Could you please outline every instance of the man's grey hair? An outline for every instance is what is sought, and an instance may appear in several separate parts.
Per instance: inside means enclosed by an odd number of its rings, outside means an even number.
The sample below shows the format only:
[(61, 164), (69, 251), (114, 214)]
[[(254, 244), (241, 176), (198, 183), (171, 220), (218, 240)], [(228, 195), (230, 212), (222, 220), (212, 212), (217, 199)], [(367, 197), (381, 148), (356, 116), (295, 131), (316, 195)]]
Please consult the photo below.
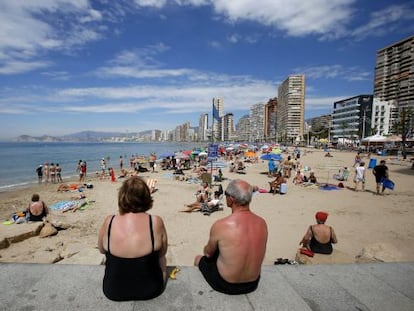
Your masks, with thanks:
[(247, 188), (242, 185), (242, 183), (246, 183), (243, 180), (239, 179), (235, 179), (230, 182), (226, 189), (226, 193), (235, 199), (236, 203), (241, 204), (239, 205), (245, 206), (249, 205), (252, 199), (253, 188), (249, 183)]

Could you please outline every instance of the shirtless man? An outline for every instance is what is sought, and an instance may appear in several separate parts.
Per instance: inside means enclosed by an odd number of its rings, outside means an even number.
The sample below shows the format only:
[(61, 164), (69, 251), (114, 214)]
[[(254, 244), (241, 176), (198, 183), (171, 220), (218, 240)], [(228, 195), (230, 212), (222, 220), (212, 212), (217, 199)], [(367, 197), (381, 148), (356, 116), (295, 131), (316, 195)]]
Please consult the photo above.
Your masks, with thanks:
[(194, 265), (198, 266), (204, 277), (211, 287), (217, 291), (228, 294), (245, 294), (254, 291), (257, 287), (260, 279), (261, 267), (265, 255), (268, 232), (265, 220), (250, 211), (249, 205), (251, 201), (253, 189), (251, 185), (241, 179), (237, 179), (230, 182), (225, 192), (227, 206), (231, 208), (233, 214), (215, 222), (211, 228), (209, 240), (207, 244), (204, 248), (204, 256), (199, 255), (195, 257)]
[(27, 209), (27, 213), (29, 214), (28, 220), (31, 221), (43, 221), (43, 218), (46, 217), (49, 212), (48, 208), (44, 202), (40, 200), (40, 196), (37, 194), (33, 194), (31, 199), (31, 203), (29, 205)]

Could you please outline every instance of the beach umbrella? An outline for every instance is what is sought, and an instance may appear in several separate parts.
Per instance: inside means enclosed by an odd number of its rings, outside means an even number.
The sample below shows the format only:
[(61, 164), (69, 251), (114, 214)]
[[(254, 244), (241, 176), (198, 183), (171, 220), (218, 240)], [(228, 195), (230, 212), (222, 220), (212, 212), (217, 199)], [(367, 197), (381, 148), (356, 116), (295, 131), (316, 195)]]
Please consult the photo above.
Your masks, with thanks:
[(165, 152), (161, 154), (160, 157), (161, 158), (173, 157), (175, 155), (174, 152)]
[(188, 155), (192, 154), (192, 150), (185, 150), (181, 152), (185, 154)]
[(256, 155), (256, 153), (252, 151), (246, 151), (244, 154), (245, 157), (255, 157)]
[(269, 154), (265, 154), (260, 157), (262, 160), (266, 160), (268, 161), (273, 160), (280, 161), (282, 160), (282, 156), (279, 154), (271, 153), (267, 153)]
[(189, 158), (189, 155), (186, 154), (182, 152), (178, 152), (176, 153), (175, 153), (174, 157), (178, 159), (185, 159)]
[(378, 134), (374, 134), (376, 135), (366, 137), (361, 140), (362, 142), (373, 143), (378, 143), (389, 142), (390, 140), (390, 139), (384, 136)]
[(281, 154), (282, 152), (282, 150), (278, 148), (273, 148), (275, 149), (272, 149), (271, 153), (274, 154)]
[(200, 156), (207, 156), (208, 154), (209, 153), (203, 151), (198, 154)]

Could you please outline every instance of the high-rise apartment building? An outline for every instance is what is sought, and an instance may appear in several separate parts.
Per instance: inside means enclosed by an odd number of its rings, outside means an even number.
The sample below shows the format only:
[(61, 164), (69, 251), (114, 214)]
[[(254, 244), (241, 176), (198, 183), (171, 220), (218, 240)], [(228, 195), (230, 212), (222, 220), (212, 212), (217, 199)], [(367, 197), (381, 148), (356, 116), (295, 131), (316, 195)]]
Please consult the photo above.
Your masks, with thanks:
[(265, 105), (264, 126), (264, 138), (266, 141), (271, 139), (275, 139), (276, 137), (276, 124), (277, 102), (277, 98), (273, 98), (268, 100), (267, 104)]
[(393, 123), (398, 119), (401, 109), (406, 108), (414, 108), (414, 36), (407, 38), (377, 51), (374, 84), (374, 96), (371, 120), (372, 120), (371, 126), (378, 132), (382, 134), (388, 134), (393, 132)]
[(294, 142), (303, 140), (304, 126), (305, 93), (305, 75), (291, 75), (278, 87), (277, 118), (276, 124), (277, 132), (277, 141)]
[(228, 113), (222, 117), (222, 140), (225, 141), (232, 141), (234, 138), (234, 117), (233, 113)]
[(265, 129), (264, 124), (265, 108), (265, 104), (263, 103), (259, 103), (253, 105), (250, 110), (250, 132), (249, 141), (254, 142), (264, 141), (264, 131)]
[(213, 139), (214, 141), (218, 141), (222, 140), (221, 133), (222, 133), (221, 126), (221, 119), (223, 116), (223, 98), (213, 98), (212, 111), (213, 109), (213, 118), (212, 131)]
[(239, 120), (236, 125), (237, 141), (240, 141), (245, 142), (249, 141), (250, 131), (250, 119), (249, 115), (243, 115)]
[(206, 113), (204, 113), (200, 115), (199, 122), (198, 135), (199, 141), (207, 141), (209, 140), (208, 133), (208, 114)]

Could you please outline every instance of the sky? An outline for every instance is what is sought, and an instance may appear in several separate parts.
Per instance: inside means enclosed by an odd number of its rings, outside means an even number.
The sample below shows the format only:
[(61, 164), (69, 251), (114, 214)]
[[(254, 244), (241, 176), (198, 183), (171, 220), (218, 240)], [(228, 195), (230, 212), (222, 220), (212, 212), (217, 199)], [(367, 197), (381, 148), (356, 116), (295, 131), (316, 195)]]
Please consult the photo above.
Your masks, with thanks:
[(335, 101), (363, 94), (372, 94), (376, 52), (380, 49), (414, 35), (414, 2), (394, 0), (179, 0), (0, 0), (0, 140), (7, 140), (24, 134), (35, 136), (47, 135), (58, 136), (87, 130), (129, 133), (153, 129), (168, 130), (187, 122), (196, 127), (201, 113), (211, 113), (212, 99), (218, 97), (224, 98), (224, 113), (233, 113), (236, 123), (254, 104), (263, 103), (277, 96), (278, 87), (289, 75), (306, 74), (305, 119), (331, 113)]

